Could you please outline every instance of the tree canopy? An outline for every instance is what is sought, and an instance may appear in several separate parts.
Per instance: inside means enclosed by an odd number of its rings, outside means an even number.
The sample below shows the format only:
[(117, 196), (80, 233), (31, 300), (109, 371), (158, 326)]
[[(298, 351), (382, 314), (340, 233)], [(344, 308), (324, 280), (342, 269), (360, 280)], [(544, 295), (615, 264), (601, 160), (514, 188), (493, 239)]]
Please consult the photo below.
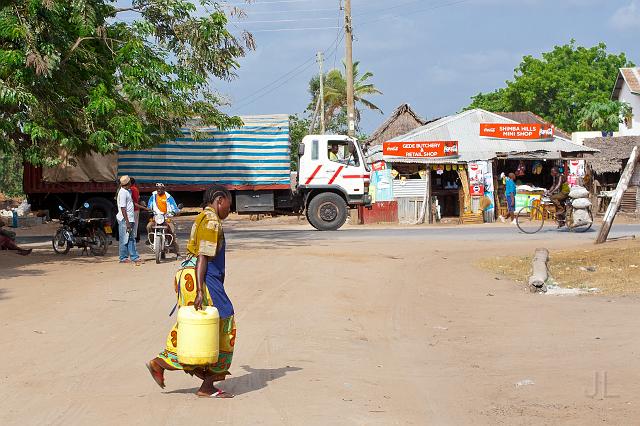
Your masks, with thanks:
[(602, 103), (609, 100), (617, 77), (619, 68), (633, 66), (623, 53), (617, 55), (608, 53), (604, 42), (589, 48), (577, 46), (573, 39), (569, 44), (557, 46), (551, 51), (542, 54), (541, 59), (526, 55), (515, 70), (514, 79), (506, 82), (506, 86), (489, 93), (480, 93), (472, 98), (472, 103), (467, 109), (480, 108), (496, 112), (530, 111), (541, 116), (546, 120), (567, 131), (575, 131), (580, 128), (581, 114), (587, 105), (594, 102)]
[(115, 0), (17, 0), (0, 3), (0, 150), (19, 152), (26, 160), (36, 164), (55, 164), (61, 151), (72, 154), (91, 152), (106, 153), (122, 148), (135, 149), (145, 148), (177, 136), (181, 127), (197, 116), (206, 124), (224, 128), (241, 125), (241, 119), (222, 114), (218, 107), (223, 103), (211, 86), (212, 79), (231, 79), (245, 50), (254, 47), (250, 34), (235, 36), (227, 29), (228, 15), (215, 0), (199, 0), (200, 8), (188, 0), (132, 0), (127, 6), (118, 8)]

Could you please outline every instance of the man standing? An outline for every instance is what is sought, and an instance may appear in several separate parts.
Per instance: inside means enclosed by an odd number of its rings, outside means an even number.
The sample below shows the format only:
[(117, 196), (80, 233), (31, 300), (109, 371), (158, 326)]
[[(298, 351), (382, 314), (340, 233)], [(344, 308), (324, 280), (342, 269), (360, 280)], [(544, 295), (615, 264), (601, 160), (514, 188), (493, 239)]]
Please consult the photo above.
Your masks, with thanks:
[(507, 206), (507, 214), (506, 218), (502, 216), (499, 217), (503, 223), (507, 220), (512, 220), (512, 223), (516, 224), (515, 207), (515, 201), (517, 190), (515, 182), (516, 177), (514, 173), (509, 173), (505, 180), (505, 195)]
[(118, 221), (119, 229), (119, 259), (120, 263), (126, 263), (135, 262), (136, 265), (140, 265), (141, 261), (136, 249), (135, 235), (133, 231), (135, 223), (134, 205), (130, 190), (131, 184), (131, 179), (126, 174), (120, 178), (120, 188), (117, 195), (117, 204), (118, 212), (116, 217)]
[(139, 236), (138, 232), (139, 228), (139, 224), (140, 210), (148, 210), (147, 207), (140, 203), (140, 192), (133, 177), (130, 177), (131, 186), (130, 190), (134, 206), (134, 214), (135, 224), (132, 233), (135, 236), (136, 242), (139, 242)]
[(553, 167), (551, 170), (551, 175), (553, 179), (553, 183), (551, 187), (547, 192), (556, 208), (556, 216), (559, 228), (565, 226), (565, 207), (564, 203), (568, 196), (570, 189), (566, 177), (560, 173), (558, 167)]

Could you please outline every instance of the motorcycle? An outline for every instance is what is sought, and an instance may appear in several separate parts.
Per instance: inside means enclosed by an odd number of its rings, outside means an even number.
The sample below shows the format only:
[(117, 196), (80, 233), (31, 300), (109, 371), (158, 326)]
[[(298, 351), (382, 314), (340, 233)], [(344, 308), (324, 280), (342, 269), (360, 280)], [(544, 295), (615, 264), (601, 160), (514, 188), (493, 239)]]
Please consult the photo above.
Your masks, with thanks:
[[(166, 255), (169, 253), (174, 241), (175, 236), (168, 232), (168, 223), (174, 215), (172, 214), (154, 214), (154, 221), (153, 232), (148, 234), (148, 238), (149, 244), (155, 254), (155, 259), (157, 264), (160, 264), (162, 260), (166, 259)], [(177, 208), (182, 209), (182, 203)]]
[(86, 219), (82, 217), (82, 213), (87, 211), (90, 206), (88, 203), (84, 203), (83, 208), (73, 211), (66, 210), (61, 206), (57, 206), (61, 212), (60, 219), (61, 226), (56, 231), (52, 239), (53, 250), (58, 254), (67, 254), (72, 247), (83, 248), (83, 254), (89, 250), (93, 256), (104, 256), (108, 248), (108, 242), (107, 233), (111, 233), (111, 227), (107, 219), (97, 218)]

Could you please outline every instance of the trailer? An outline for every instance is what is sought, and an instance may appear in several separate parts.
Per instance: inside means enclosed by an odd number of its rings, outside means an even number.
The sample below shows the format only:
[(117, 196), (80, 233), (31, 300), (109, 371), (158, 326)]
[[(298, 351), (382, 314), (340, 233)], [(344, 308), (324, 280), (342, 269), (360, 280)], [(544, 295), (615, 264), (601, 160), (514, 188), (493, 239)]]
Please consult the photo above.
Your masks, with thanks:
[(221, 131), (215, 128), (198, 126), (183, 129), (180, 137), (149, 149), (138, 151), (121, 150), (116, 154), (105, 156), (92, 154), (52, 169), (24, 165), (24, 190), (34, 209), (48, 209), (53, 213), (59, 204), (71, 206), (88, 202), (91, 207), (90, 216), (108, 218), (115, 222), (115, 192), (117, 188), (117, 177), (125, 174), (135, 177), (142, 194), (153, 192), (156, 182), (162, 182), (177, 200), (186, 206), (200, 206), (203, 193), (211, 183), (223, 184), (233, 194), (232, 211), (242, 214), (305, 215), (311, 225), (320, 230), (337, 230), (345, 223), (350, 209), (372, 204), (368, 193), (370, 172), (361, 148), (356, 140), (342, 135), (307, 135), (299, 146), (299, 170), (291, 170), (290, 155), (289, 120), (288, 115), (242, 116), (244, 125), (240, 128)]

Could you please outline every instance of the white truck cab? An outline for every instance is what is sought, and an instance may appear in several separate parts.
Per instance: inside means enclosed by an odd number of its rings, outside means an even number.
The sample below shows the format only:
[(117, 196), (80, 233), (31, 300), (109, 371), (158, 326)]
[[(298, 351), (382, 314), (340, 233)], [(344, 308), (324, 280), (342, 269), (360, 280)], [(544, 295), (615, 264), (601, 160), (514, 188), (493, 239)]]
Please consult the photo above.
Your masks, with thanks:
[(304, 204), (307, 218), (311, 225), (320, 230), (337, 230), (345, 223), (350, 209), (362, 205), (369, 207), (372, 199), (369, 194), (370, 172), (361, 148), (357, 140), (341, 135), (307, 135), (299, 146), (299, 165), (296, 192), (304, 197)]

